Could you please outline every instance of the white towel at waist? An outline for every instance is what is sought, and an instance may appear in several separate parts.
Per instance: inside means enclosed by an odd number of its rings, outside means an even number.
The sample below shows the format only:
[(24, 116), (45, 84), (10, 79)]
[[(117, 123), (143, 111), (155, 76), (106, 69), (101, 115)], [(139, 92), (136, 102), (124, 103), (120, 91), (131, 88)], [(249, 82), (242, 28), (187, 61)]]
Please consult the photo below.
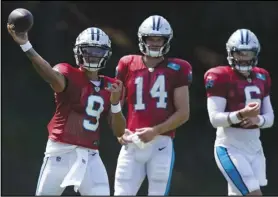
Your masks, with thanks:
[(83, 180), (84, 176), (85, 175), (88, 163), (88, 155), (94, 153), (98, 152), (98, 150), (95, 150), (81, 147), (74, 145), (57, 142), (53, 140), (49, 139), (47, 143), (45, 154), (47, 156), (56, 156), (67, 153), (72, 152), (72, 153), (76, 152), (76, 159), (71, 168), (65, 177), (61, 185), (59, 186), (63, 188), (72, 185), (74, 186), (75, 193), (78, 190)]
[(89, 153), (87, 149), (77, 147), (75, 150), (76, 150), (77, 156), (76, 160), (67, 174), (62, 183), (60, 186), (60, 187), (64, 188), (73, 184), (75, 192), (77, 192), (83, 180), (84, 176), (86, 172), (88, 160), (88, 153)]

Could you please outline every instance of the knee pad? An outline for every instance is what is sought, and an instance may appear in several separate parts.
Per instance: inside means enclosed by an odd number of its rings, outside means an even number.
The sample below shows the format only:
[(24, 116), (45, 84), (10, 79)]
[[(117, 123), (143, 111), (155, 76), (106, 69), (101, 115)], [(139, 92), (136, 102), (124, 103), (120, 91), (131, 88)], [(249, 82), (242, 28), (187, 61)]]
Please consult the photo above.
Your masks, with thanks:
[(94, 188), (94, 195), (100, 196), (98, 195), (105, 196), (110, 196), (110, 189), (109, 184), (96, 184)]
[(169, 166), (167, 162), (165, 163), (164, 163), (161, 161), (156, 163), (149, 169), (148, 170), (148, 178), (154, 181), (158, 181), (167, 182), (169, 178), (170, 174), (171, 167)]
[(134, 163), (134, 161), (130, 159), (124, 158), (120, 159), (119, 158), (116, 170), (115, 179), (125, 180), (127, 181), (131, 179), (132, 179), (132, 175)]

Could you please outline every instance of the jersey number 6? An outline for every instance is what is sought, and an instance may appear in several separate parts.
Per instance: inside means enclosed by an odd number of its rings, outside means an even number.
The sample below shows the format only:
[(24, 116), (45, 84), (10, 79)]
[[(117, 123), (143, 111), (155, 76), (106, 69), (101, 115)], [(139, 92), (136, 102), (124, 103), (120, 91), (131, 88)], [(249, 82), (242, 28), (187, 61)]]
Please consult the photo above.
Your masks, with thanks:
[(245, 98), (245, 105), (246, 105), (252, 102), (259, 102), (257, 103), (261, 104), (261, 100), (258, 98), (252, 98), (252, 93), (254, 93), (258, 95), (262, 94), (261, 93), (260, 89), (256, 86), (247, 86), (244, 88)]

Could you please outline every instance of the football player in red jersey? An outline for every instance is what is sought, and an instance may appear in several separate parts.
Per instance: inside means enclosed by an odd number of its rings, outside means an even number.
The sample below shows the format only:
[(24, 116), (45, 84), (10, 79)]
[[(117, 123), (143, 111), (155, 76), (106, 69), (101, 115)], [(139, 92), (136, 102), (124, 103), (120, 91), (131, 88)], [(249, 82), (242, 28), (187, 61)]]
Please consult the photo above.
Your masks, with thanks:
[(55, 93), (56, 111), (53, 117), (48, 125), (49, 137), (46, 148), (44, 160), (39, 177), (37, 186), (36, 195), (61, 195), (66, 186), (73, 185), (76, 191), (79, 190), (82, 195), (110, 195), (109, 183), (107, 173), (100, 156), (98, 150), (100, 130), (99, 123), (101, 118), (105, 118), (107, 114), (111, 112), (111, 122), (112, 128), (116, 136), (120, 137), (124, 132), (126, 125), (125, 119), (121, 111), (121, 107), (120, 100), (122, 92), (122, 82), (105, 76), (98, 75), (98, 70), (104, 68), (112, 52), (110, 39), (101, 29), (94, 27), (89, 28), (80, 33), (76, 40), (74, 51), (76, 62), (79, 68), (75, 68), (66, 63), (57, 64), (54, 68), (35, 51), (29, 41), (27, 33), (23, 34), (16, 34), (13, 30), (10, 24), (7, 29), (17, 44), (18, 43), (31, 61), (35, 69), (44, 80), (50, 84)]
[(247, 29), (239, 29), (231, 35), (226, 45), (229, 65), (216, 67), (209, 70), (205, 73), (204, 78), (207, 94), (207, 107), (210, 120), (213, 127), (217, 128), (217, 134), (215, 144), (215, 159), (218, 167), (222, 172), (228, 183), (228, 195), (262, 195), (260, 187), (267, 185), (265, 160), (262, 145), (260, 139), (260, 129), (268, 128), (273, 125), (274, 117), (273, 111), (270, 99), (270, 92), (271, 80), (268, 72), (264, 69), (257, 66), (260, 49), (260, 45), (259, 41), (254, 33)]
[(116, 77), (122, 81), (125, 88), (126, 104), (128, 109), (127, 124), (127, 128), (125, 137), (118, 140), (123, 144), (128, 143), (122, 147), (119, 155), (118, 160), (115, 178), (114, 195), (136, 195), (147, 174), (149, 184), (148, 195), (168, 195), (174, 161), (173, 140), (176, 128), (180, 126), (188, 120), (189, 116), (189, 92), (188, 87), (191, 82), (192, 75), (191, 66), (187, 61), (177, 58), (169, 58), (165, 56), (168, 52), (170, 48), (170, 43), (173, 36), (173, 31), (168, 21), (162, 16), (155, 15), (149, 17), (143, 21), (138, 31), (139, 47), (143, 55), (128, 55), (121, 58), (116, 69), (117, 71)]

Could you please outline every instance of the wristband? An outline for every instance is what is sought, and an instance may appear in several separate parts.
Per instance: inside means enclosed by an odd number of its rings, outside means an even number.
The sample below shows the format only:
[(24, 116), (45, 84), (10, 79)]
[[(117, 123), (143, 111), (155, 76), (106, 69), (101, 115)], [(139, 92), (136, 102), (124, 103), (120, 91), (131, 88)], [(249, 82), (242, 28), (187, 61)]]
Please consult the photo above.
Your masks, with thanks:
[(242, 121), (238, 119), (237, 114), (239, 112), (232, 112), (229, 114), (229, 118), (232, 123), (232, 124), (236, 124), (241, 122)]
[(259, 124), (258, 122), (257, 126), (261, 127), (265, 124), (265, 120), (264, 116), (260, 115), (258, 115), (259, 119)]
[(20, 46), (24, 52), (25, 52), (31, 49), (32, 47), (31, 43), (28, 41), (28, 42), (22, 45), (20, 45)]
[(121, 111), (121, 106), (120, 101), (119, 103), (115, 105), (111, 104), (111, 112), (113, 113), (117, 113)]

